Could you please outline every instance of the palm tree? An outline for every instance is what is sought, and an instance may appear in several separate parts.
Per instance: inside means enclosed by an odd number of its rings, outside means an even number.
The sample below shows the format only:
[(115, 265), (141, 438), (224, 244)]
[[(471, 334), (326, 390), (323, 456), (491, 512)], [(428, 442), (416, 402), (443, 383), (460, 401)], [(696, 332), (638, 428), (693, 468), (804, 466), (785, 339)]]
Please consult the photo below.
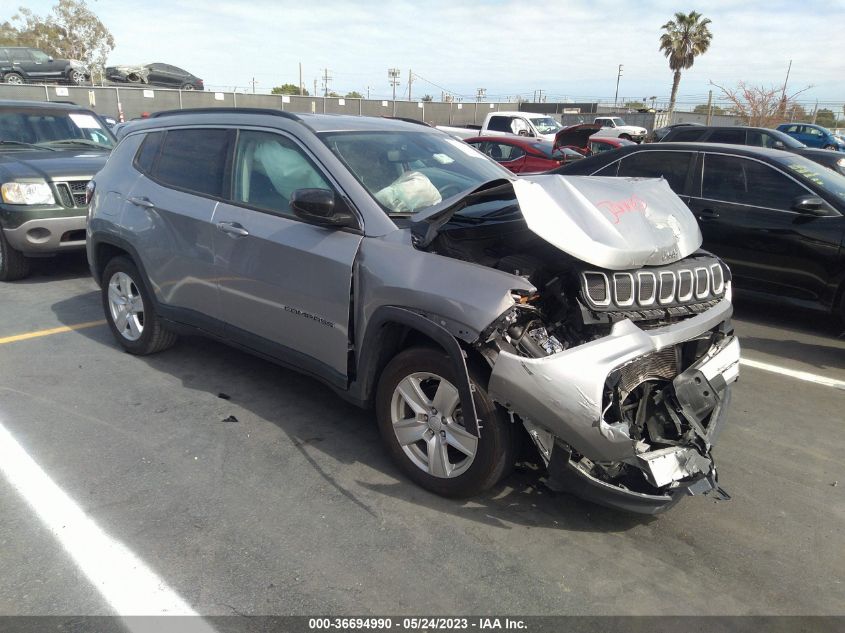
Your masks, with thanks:
[(660, 37), (660, 44), (659, 48), (669, 60), (670, 69), (674, 71), (674, 75), (669, 108), (670, 113), (674, 110), (682, 70), (691, 68), (696, 57), (707, 51), (712, 39), (712, 34), (708, 28), (711, 20), (692, 10), (690, 13), (676, 12), (674, 18), (660, 27), (666, 31)]

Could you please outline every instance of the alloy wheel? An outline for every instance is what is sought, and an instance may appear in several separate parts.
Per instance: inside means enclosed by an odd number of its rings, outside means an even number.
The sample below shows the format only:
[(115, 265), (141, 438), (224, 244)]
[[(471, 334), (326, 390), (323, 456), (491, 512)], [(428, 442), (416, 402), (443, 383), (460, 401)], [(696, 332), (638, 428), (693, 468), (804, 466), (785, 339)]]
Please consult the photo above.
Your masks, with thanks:
[(462, 418), (458, 390), (453, 384), (436, 374), (425, 372), (417, 372), (407, 376), (396, 386), (391, 399), (390, 412), (393, 431), (400, 446), (409, 459), (422, 471), (436, 477), (453, 478), (462, 475), (472, 464), (478, 450), (478, 439), (465, 429)]
[(111, 318), (117, 330), (121, 336), (130, 341), (136, 341), (142, 336), (144, 328), (144, 306), (142, 297), (137, 286), (130, 276), (123, 272), (116, 272), (111, 278), (108, 285), (108, 304)]

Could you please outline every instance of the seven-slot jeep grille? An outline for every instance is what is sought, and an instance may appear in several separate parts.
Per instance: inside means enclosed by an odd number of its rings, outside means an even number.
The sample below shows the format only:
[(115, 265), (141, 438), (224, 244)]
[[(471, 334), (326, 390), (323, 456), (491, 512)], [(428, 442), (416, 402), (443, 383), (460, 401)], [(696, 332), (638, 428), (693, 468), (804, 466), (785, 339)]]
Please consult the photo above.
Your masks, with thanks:
[(60, 204), (65, 207), (70, 208), (86, 207), (86, 189), (89, 179), (84, 180), (77, 180), (54, 182), (54, 185), (58, 194)]
[(722, 298), (725, 292), (725, 278), (722, 266), (716, 259), (699, 257), (687, 259), (669, 266), (629, 271), (585, 271), (581, 274), (583, 298), (590, 308), (603, 312), (654, 310), (666, 309), (712, 302)]

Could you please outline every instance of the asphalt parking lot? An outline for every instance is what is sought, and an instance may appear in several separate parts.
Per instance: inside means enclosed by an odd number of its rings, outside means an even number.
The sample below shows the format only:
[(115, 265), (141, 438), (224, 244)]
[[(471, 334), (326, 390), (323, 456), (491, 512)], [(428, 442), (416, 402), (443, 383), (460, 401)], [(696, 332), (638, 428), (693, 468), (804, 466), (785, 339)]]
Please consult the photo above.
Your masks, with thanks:
[[(172, 351), (141, 359), (120, 351), (104, 323), (97, 290), (81, 256), (40, 263), (31, 279), (0, 286), (0, 423), (17, 444), (99, 529), (129, 552), (192, 609), (201, 614), (761, 614), (845, 614), (845, 337), (824, 316), (740, 302), (735, 319), (745, 358), (759, 364), (744, 366), (734, 396), (732, 413), (715, 452), (722, 485), (734, 497), (729, 502), (690, 497), (668, 513), (655, 518), (622, 514), (544, 489), (535, 471), (522, 468), (482, 498), (457, 502), (432, 495), (405, 480), (383, 452), (372, 415), (345, 403), (316, 381), (199, 337), (183, 339)], [(81, 561), (74, 535), (55, 536), (66, 526), (62, 513), (36, 510), (10, 482), (0, 477), (0, 615), (112, 614), (120, 607), (91, 575), (92, 562)], [(758, 363), (842, 381), (831, 385), (771, 371)], [(145, 580), (137, 565), (120, 579), (129, 588)]]

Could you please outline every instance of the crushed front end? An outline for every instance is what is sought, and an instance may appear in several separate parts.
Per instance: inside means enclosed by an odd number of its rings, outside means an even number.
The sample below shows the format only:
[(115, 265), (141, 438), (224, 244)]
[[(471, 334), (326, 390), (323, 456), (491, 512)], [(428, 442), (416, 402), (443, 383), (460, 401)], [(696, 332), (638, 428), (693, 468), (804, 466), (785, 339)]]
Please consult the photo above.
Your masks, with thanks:
[(700, 252), (672, 265), (629, 271), (582, 270), (571, 276), (578, 289), (573, 293), (558, 291), (557, 302), (542, 293), (517, 299), (516, 305), (486, 332), (486, 344), (493, 365), (489, 388), (491, 396), (522, 422), (548, 466), (550, 487), (567, 490), (603, 505), (650, 514), (665, 510), (687, 494), (721, 494), (711, 451), (721, 429), (729, 403), (731, 384), (738, 378), (739, 344), (729, 323), (732, 310), (726, 268), (713, 256)]

